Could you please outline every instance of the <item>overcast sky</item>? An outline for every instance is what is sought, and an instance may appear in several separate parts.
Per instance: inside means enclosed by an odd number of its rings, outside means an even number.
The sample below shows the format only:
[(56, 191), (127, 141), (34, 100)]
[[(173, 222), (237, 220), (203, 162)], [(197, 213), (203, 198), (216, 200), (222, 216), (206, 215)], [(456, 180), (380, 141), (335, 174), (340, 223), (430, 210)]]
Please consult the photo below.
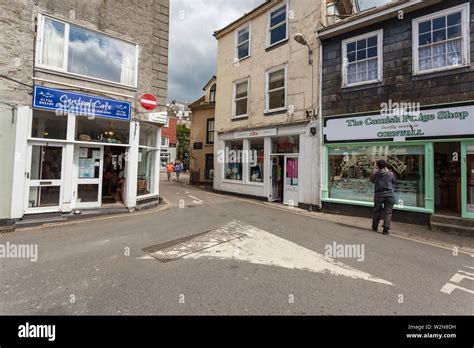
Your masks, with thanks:
[(213, 33), (262, 3), (265, 0), (171, 0), (170, 19), (169, 80), (169, 100), (176, 100), (184, 102), (191, 102), (201, 97), (203, 93), (202, 89), (216, 71), (217, 40), (213, 37)]
[[(202, 89), (207, 81), (216, 73), (216, 66), (217, 42), (213, 36), (215, 31), (224, 27), (247, 12), (264, 2), (264, 0), (171, 0), (170, 19), (169, 76), (169, 88), (168, 99), (184, 102), (191, 102), (201, 97), (203, 93)], [(388, 1), (389, 0), (359, 0), (363, 9)]]

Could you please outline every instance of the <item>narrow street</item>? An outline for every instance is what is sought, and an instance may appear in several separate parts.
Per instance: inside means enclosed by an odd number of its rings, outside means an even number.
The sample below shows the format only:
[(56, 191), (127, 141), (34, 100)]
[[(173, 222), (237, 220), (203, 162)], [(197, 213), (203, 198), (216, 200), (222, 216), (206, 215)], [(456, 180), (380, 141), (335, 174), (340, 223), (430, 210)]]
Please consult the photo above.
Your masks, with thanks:
[[(68, 315), (131, 314), (164, 315), (250, 314), (365, 315), (425, 314), (430, 315), (473, 315), (474, 309), (473, 258), (460, 252), (456, 257), (452, 251), (437, 247), (299, 215), (292, 212), (276, 209), (259, 202), (205, 192), (181, 183), (161, 181), (161, 193), (169, 206), (128, 215), (112, 216), (60, 226), (36, 228), (0, 235), (0, 243), (37, 244), (39, 249), (38, 262), (23, 259), (7, 258), (2, 260), (0, 278), (0, 315)], [(180, 239), (181, 251), (196, 243), (197, 234), (211, 235), (205, 247), (185, 252), (183, 256), (164, 263), (154, 258), (150, 250), (164, 250), (154, 246)], [(349, 257), (325, 257), (328, 246), (357, 245), (363, 253)], [(176, 242), (167, 244), (168, 255)]]

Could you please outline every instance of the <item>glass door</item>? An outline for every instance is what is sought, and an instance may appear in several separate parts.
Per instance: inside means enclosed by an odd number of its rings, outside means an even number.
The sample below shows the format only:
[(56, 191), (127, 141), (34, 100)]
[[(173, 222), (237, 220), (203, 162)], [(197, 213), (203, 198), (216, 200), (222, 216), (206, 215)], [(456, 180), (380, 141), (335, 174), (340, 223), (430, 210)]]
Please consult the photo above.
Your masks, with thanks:
[(299, 157), (295, 156), (285, 156), (285, 172), (284, 179), (285, 177), (284, 186), (284, 204), (292, 206), (298, 206), (299, 202), (299, 188)]
[(103, 147), (99, 146), (91, 147), (80, 145), (75, 148), (75, 163), (77, 170), (77, 184), (75, 193), (76, 201), (75, 206), (81, 208), (96, 208), (102, 206), (102, 190), (103, 168)]
[(54, 145), (37, 143), (33, 143), (28, 146), (27, 162), (29, 166), (26, 176), (26, 198), (25, 213), (37, 213), (56, 212), (61, 211), (64, 161), (64, 145)]
[(474, 218), (474, 144), (464, 144), (463, 149), (463, 156), (465, 159), (463, 162), (463, 172), (465, 173), (465, 177), (463, 177), (463, 186), (465, 187), (465, 191), (463, 193), (463, 203), (464, 207), (463, 212), (463, 218)]
[(282, 161), (283, 157), (281, 156), (270, 156), (271, 164), (271, 176), (270, 185), (271, 183), (269, 201), (272, 202), (279, 201), (282, 199), (283, 189), (283, 165)]

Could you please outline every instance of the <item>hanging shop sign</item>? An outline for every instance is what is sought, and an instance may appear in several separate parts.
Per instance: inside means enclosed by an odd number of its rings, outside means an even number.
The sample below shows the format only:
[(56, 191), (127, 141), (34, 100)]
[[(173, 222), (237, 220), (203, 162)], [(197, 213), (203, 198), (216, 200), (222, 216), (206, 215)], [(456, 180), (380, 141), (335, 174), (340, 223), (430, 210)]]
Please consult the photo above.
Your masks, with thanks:
[(93, 96), (77, 93), (38, 86), (34, 86), (33, 104), (33, 108), (54, 111), (59, 115), (65, 116), (70, 113), (81, 116), (95, 116), (99, 117), (123, 120), (130, 120), (131, 116), (131, 103), (128, 102)]
[(325, 121), (324, 133), (325, 143), (335, 143), (355, 141), (373, 141), (390, 140), (394, 141), (417, 140), (432, 138), (465, 137), (470, 137), (474, 136), (474, 105), (452, 107), (448, 106), (444, 108), (423, 110), (408, 112), (402, 112), (384, 113), (367, 116), (359, 116), (326, 118)]
[(149, 113), (140, 116), (140, 120), (141, 119), (147, 122), (159, 124), (163, 125), (167, 125), (168, 123), (168, 114), (165, 110), (165, 112), (161, 112)]
[(267, 129), (262, 129), (245, 131), (237, 132), (234, 133), (234, 137), (235, 139), (248, 138), (260, 137), (271, 136), (276, 136), (277, 134), (277, 128), (269, 128)]

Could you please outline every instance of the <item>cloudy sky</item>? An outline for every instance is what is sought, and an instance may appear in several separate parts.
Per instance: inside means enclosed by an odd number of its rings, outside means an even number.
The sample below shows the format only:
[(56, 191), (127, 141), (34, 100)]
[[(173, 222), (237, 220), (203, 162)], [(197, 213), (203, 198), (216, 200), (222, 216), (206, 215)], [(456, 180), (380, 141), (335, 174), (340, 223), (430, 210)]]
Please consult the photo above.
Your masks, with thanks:
[[(169, 80), (169, 100), (177, 100), (183, 102), (192, 102), (202, 96), (204, 84), (215, 74), (217, 42), (213, 36), (214, 31), (220, 29), (265, 1), (263, 0), (171, 0), (170, 19)], [(361, 6), (365, 9), (389, 0), (360, 0)]]
[(213, 36), (214, 31), (222, 28), (245, 13), (261, 4), (264, 0), (171, 0), (170, 19), (169, 81), (169, 99), (185, 102), (190, 102), (202, 97), (202, 89), (207, 81), (215, 74), (217, 47), (217, 42)]

